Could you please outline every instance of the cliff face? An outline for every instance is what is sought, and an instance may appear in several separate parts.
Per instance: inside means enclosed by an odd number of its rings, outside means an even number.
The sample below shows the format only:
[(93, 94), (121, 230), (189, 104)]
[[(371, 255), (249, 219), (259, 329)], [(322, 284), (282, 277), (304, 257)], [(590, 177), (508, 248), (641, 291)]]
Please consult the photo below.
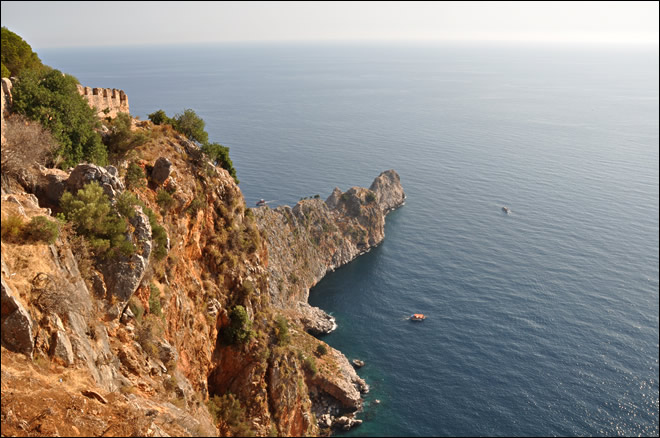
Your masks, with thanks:
[(296, 309), (300, 320), (307, 330), (315, 334), (327, 332), (333, 329), (333, 321), (319, 309), (307, 305), (309, 290), (327, 273), (349, 262), (359, 255), (381, 243), (384, 238), (385, 214), (405, 203), (405, 196), (398, 175), (393, 169), (382, 173), (376, 178), (369, 189), (355, 187), (343, 192), (337, 187), (325, 202), (320, 199), (303, 200), (293, 208), (282, 206), (272, 210), (266, 207), (256, 209), (255, 214), (259, 228), (267, 238), (269, 261), (268, 268), (269, 278), (268, 291), (273, 305), (282, 308)]
[[(381, 173), (369, 190), (355, 187), (342, 194), (337, 188), (327, 201), (306, 199), (294, 207), (247, 209), (241, 193), (230, 174), (207, 161), (198, 148), (173, 130), (143, 122), (138, 126), (150, 139), (130, 154), (147, 175), (147, 185), (130, 190), (144, 206), (138, 207), (127, 234), (138, 249), (132, 256), (110, 260), (89, 256), (86, 247), (68, 225), (60, 225), (60, 235), (54, 243), (5, 237), (5, 224), (18, 218), (24, 225), (37, 215), (52, 218), (58, 211), (58, 200), (64, 191), (74, 192), (89, 181), (98, 181), (112, 200), (128, 190), (125, 180), (129, 160), (120, 160), (115, 168), (80, 165), (69, 173), (34, 167), (39, 176), (26, 188), (14, 182), (2, 187), (2, 429), (4, 435), (186, 435), (319, 435), (319, 418), (355, 412), (361, 405), (361, 393), (369, 389), (343, 355), (307, 333), (328, 331), (332, 324), (328, 315), (307, 305), (308, 290), (326, 274), (383, 241), (385, 212), (402, 204), (405, 197), (395, 171)], [(231, 327), (230, 311), (239, 305), (244, 307), (251, 322), (251, 336), (246, 343), (232, 344), (222, 340)], [(159, 261), (154, 256), (155, 234), (144, 211), (153, 209), (157, 222), (167, 232), (167, 256)], [(169, 193), (172, 202), (162, 203), (163, 192)], [(219, 413), (215, 419), (209, 412), (214, 405)]]

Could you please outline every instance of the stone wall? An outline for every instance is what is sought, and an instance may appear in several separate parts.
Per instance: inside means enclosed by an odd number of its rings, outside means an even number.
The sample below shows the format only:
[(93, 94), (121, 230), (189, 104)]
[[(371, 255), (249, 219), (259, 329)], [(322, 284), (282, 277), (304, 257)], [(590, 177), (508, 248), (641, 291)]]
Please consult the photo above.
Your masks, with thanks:
[[(89, 103), (91, 107), (96, 107), (98, 117), (103, 118), (108, 116), (115, 118), (119, 112), (129, 113), (129, 105), (127, 96), (123, 90), (104, 88), (97, 88), (85, 87), (81, 85), (77, 85), (78, 91)], [(108, 110), (107, 114), (103, 111)]]

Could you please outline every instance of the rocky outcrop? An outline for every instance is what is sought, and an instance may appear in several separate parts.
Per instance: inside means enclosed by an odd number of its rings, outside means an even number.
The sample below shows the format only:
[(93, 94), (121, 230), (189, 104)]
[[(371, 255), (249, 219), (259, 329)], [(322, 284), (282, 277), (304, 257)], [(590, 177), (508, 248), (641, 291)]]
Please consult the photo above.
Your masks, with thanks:
[(405, 203), (405, 196), (398, 175), (393, 169), (380, 174), (369, 189), (354, 187), (344, 192), (336, 188), (324, 203), (321, 199), (302, 200), (293, 208), (282, 206), (272, 210), (266, 207), (254, 209), (254, 213), (260, 229), (268, 241), (270, 282), (268, 290), (273, 304), (280, 307), (298, 309), (299, 320), (311, 333), (330, 332), (334, 326), (334, 320), (319, 309), (312, 309), (307, 303), (309, 291), (325, 274), (334, 270), (381, 243), (384, 238), (385, 214)]
[(3, 275), (1, 283), (1, 311), (2, 319), (1, 323), (2, 329), (2, 345), (11, 350), (25, 354), (27, 356), (32, 357), (33, 347), (33, 325), (29, 314), (12, 289), (5, 281)]
[(124, 185), (119, 178), (117, 169), (113, 166), (102, 167), (92, 164), (78, 164), (71, 172), (66, 181), (66, 189), (71, 192), (75, 193), (88, 183), (95, 181), (103, 188), (104, 192), (110, 200), (115, 199), (124, 189)]
[[(382, 242), (384, 238), (385, 214), (405, 203), (405, 196), (397, 172), (390, 170), (380, 174), (369, 189), (354, 187), (344, 192), (336, 187), (325, 202), (319, 199), (302, 200), (294, 207), (282, 206), (272, 210), (266, 207), (253, 209), (260, 231), (265, 235), (268, 246), (268, 271), (269, 275), (268, 292), (273, 305), (289, 311), (289, 315), (310, 333), (316, 335), (330, 332), (336, 328), (335, 320), (320, 309), (310, 306), (307, 302), (309, 291), (325, 274), (349, 262)], [(323, 427), (340, 427), (346, 429), (358, 425), (361, 421), (353, 419), (354, 412), (361, 408), (361, 393), (368, 392), (369, 388), (365, 381), (359, 377), (345, 356), (333, 349), (330, 358), (324, 356), (323, 361), (333, 362), (332, 372), (320, 372), (309, 375), (307, 381), (316, 417), (332, 420), (318, 423)], [(349, 414), (346, 420), (335, 420), (340, 413)]]
[(115, 260), (104, 261), (99, 267), (103, 274), (105, 286), (107, 293), (119, 299), (111, 314), (115, 317), (119, 317), (127, 301), (137, 289), (143, 277), (148, 264), (152, 248), (152, 231), (149, 219), (139, 206), (135, 206), (135, 215), (129, 220), (134, 229), (132, 239), (136, 246), (136, 252), (130, 256), (120, 256)]
[(168, 178), (170, 176), (172, 164), (170, 160), (165, 157), (159, 157), (156, 161), (151, 172), (151, 178), (154, 183), (159, 186), (163, 184)]

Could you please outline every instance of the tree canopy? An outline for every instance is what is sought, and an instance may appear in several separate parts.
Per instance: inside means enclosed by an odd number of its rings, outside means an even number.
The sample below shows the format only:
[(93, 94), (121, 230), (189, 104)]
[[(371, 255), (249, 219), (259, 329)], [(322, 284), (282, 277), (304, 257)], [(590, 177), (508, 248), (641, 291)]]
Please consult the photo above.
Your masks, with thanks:
[(27, 69), (36, 70), (41, 70), (45, 67), (35, 52), (33, 52), (31, 46), (18, 35), (7, 28), (3, 26), (1, 29), (1, 59), (2, 77), (7, 77), (18, 76), (22, 71)]
[(42, 75), (33, 70), (23, 70), (12, 90), (14, 111), (24, 115), (31, 119), (39, 121), (45, 128), (49, 129), (60, 145), (55, 154), (60, 156), (63, 167), (73, 166), (84, 160), (101, 165), (107, 164), (107, 151), (95, 129), (99, 124), (95, 112), (78, 92), (76, 86), (78, 82), (73, 76), (63, 74), (58, 70), (53, 69)]

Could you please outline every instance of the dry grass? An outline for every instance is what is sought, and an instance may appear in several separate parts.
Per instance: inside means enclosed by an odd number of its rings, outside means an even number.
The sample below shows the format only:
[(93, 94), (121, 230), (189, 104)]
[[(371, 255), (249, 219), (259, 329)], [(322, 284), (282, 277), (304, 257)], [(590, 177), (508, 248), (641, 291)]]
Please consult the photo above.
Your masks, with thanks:
[(5, 135), (7, 139), (7, 144), (2, 147), (1, 162), (3, 173), (7, 173), (10, 177), (17, 177), (34, 162), (44, 165), (52, 164), (53, 153), (57, 147), (57, 143), (49, 131), (42, 127), (40, 123), (32, 121), (18, 114), (12, 114), (6, 120), (6, 126)]

